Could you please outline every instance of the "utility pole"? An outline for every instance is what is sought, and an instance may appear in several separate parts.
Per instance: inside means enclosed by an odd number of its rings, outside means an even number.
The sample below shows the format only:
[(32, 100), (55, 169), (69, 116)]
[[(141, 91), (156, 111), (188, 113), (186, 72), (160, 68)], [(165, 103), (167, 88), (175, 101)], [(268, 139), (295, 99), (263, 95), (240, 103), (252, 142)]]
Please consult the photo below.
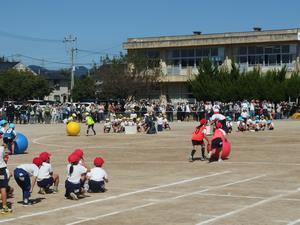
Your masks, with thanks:
[[(76, 49), (75, 44), (77, 40), (77, 38), (72, 36), (73, 35), (69, 35), (69, 36), (64, 38), (64, 43), (69, 44), (70, 59), (71, 67), (71, 81), (70, 92), (71, 94), (74, 87), (74, 78), (75, 64), (74, 65), (75, 52), (77, 51), (77, 47)], [(72, 99), (71, 97), (71, 101), (72, 103)]]

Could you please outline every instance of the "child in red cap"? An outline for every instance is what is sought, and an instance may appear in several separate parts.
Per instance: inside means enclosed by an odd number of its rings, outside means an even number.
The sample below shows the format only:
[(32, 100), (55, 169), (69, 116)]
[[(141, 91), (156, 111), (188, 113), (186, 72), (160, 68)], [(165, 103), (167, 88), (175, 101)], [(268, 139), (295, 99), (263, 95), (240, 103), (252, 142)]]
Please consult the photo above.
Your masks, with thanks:
[(205, 147), (204, 138), (209, 144), (209, 141), (206, 135), (207, 131), (206, 129), (207, 121), (207, 120), (203, 118), (203, 119), (200, 120), (200, 125), (196, 127), (196, 128), (193, 133), (191, 139), (193, 148), (191, 152), (191, 154), (189, 158), (189, 161), (192, 162), (194, 161), (194, 155), (196, 151), (196, 146), (201, 146), (202, 157), (200, 158), (202, 162), (203, 161), (206, 160), (205, 151)]
[(54, 183), (54, 188), (52, 191), (52, 193), (58, 193), (59, 177), (57, 174), (53, 174), (53, 170), (52, 167), (50, 163), (50, 158), (51, 154), (47, 152), (41, 152), (39, 156), (42, 160), (43, 161), (42, 165), (39, 170), (39, 173), (37, 179), (37, 184), (39, 188), (40, 186), (39, 194), (43, 194), (50, 193), (50, 188)]
[(65, 197), (74, 200), (78, 200), (79, 195), (84, 193), (84, 189), (82, 183), (86, 178), (86, 173), (90, 171), (90, 169), (80, 164), (79, 162), (81, 158), (76, 154), (73, 152), (68, 158), (69, 163), (67, 167), (68, 175), (67, 174), (67, 179), (65, 182), (65, 186), (66, 190)]
[(91, 169), (91, 171), (87, 174), (88, 182), (89, 187), (88, 192), (98, 193), (99, 192), (104, 192), (106, 191), (105, 186), (105, 181), (107, 184), (108, 180), (108, 177), (106, 172), (102, 167), (104, 163), (104, 161), (101, 157), (97, 157), (94, 159), (94, 163), (95, 167)]
[(25, 206), (30, 204), (29, 199), (35, 185), (39, 171), (39, 169), (43, 162), (39, 157), (35, 157), (37, 158), (34, 158), (31, 164), (22, 164), (17, 167), (14, 171), (14, 177), (17, 183), (20, 187), (22, 189), (23, 195), (23, 203)]
[(225, 137), (226, 133), (222, 128), (222, 124), (219, 122), (216, 123), (216, 128), (213, 135), (211, 143), (211, 150), (208, 155), (209, 161), (210, 160), (212, 155), (217, 151), (219, 152), (219, 156), (218, 161), (221, 162), (222, 162), (222, 155), (223, 143), (226, 139)]

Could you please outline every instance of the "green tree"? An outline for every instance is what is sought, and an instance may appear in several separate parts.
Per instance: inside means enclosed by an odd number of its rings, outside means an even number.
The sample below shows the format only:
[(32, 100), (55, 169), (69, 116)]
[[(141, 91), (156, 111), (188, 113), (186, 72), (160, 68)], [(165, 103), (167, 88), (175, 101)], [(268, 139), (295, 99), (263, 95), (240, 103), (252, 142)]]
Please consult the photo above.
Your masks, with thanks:
[(73, 101), (80, 101), (88, 99), (95, 99), (95, 90), (96, 92), (95, 85), (95, 81), (89, 76), (82, 76), (79, 78), (75, 79), (74, 87), (71, 93), (71, 95), (73, 99)]
[(1, 100), (25, 100), (34, 98), (43, 99), (45, 96), (50, 94), (52, 90), (49, 86), (48, 82), (43, 78), (39, 76), (34, 75), (31, 73), (26, 71), (22, 72), (15, 70), (4, 71), (0, 72), (0, 84), (1, 96)]

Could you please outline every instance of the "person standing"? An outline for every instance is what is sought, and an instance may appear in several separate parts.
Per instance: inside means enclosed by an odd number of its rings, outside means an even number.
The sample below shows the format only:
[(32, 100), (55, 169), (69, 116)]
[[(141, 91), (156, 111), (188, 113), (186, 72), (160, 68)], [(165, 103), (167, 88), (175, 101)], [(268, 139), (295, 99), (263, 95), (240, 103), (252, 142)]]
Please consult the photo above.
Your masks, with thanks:
[(7, 203), (7, 196), (8, 180), (9, 180), (7, 172), (7, 166), (5, 160), (4, 161), (5, 155), (5, 150), (4, 146), (0, 146), (0, 186), (2, 205), (1, 214), (5, 214), (13, 212), (12, 211), (12, 209), (8, 208)]
[(89, 135), (89, 131), (91, 128), (94, 134), (95, 136), (96, 134), (96, 133), (94, 129), (94, 125), (95, 123), (92, 117), (89, 113), (86, 113), (86, 117), (85, 119), (87, 127), (86, 135), (88, 136)]

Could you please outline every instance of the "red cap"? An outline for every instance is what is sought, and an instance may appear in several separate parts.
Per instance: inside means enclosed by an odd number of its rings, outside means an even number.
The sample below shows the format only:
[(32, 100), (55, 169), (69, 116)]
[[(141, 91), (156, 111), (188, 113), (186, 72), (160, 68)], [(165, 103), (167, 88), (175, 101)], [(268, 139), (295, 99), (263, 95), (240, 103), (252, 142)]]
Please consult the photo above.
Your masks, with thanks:
[(51, 154), (52, 153), (45, 152), (41, 152), (43, 153), (40, 153), (39, 157), (41, 158), (43, 162), (45, 162), (50, 158)]
[(83, 157), (84, 153), (82, 149), (78, 149), (74, 150), (73, 154), (75, 154), (81, 158)]
[(94, 165), (98, 167), (100, 167), (104, 164), (104, 160), (100, 157), (96, 157), (94, 160)]
[(34, 162), (32, 163), (39, 167), (41, 166), (43, 162), (41, 158), (39, 157), (35, 157), (32, 162)]
[(80, 157), (77, 155), (73, 153), (74, 154), (69, 155), (68, 159), (69, 163), (73, 163), (78, 162), (80, 161)]
[(206, 124), (207, 122), (208, 121), (204, 118), (203, 117), (200, 121), (200, 124)]
[(219, 122), (216, 123), (216, 128), (222, 128), (222, 124)]
[(6, 155), (4, 155), (3, 159), (5, 160), (3, 161), (8, 161), (9, 159), (9, 155), (7, 153)]

